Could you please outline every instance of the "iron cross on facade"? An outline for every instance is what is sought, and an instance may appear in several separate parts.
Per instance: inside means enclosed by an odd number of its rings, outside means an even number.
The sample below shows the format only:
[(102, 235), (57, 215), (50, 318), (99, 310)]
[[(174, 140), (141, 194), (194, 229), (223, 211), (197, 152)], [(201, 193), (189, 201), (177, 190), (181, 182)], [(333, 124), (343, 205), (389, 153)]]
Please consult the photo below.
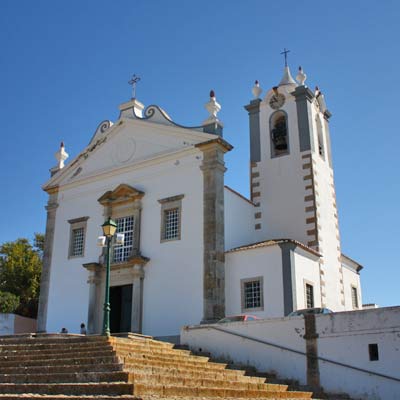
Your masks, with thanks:
[(291, 51), (289, 50), (288, 50), (285, 48), (284, 47), (284, 51), (279, 54), (284, 54), (285, 62), (285, 67), (287, 67), (287, 54)]
[(128, 83), (128, 84), (132, 85), (132, 99), (136, 98), (136, 84), (142, 79), (139, 77), (135, 75), (137, 74), (134, 74)]

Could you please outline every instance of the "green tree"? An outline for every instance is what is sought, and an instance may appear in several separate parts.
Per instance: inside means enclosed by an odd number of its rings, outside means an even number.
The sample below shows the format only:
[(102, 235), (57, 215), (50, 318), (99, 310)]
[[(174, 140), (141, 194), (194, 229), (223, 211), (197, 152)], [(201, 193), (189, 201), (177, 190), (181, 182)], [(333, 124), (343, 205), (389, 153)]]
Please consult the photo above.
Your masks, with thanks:
[(14, 294), (7, 292), (1, 292), (0, 290), (0, 313), (12, 313), (16, 310), (20, 303), (20, 301), (19, 297), (14, 295)]
[(37, 312), (40, 284), (40, 278), (42, 266), (43, 235), (39, 234), (35, 234), (35, 238), (33, 246), (27, 238), (21, 238), (11, 242), (3, 243), (0, 247), (0, 291), (12, 294), (13, 295), (19, 297), (20, 301), (18, 306), (15, 311), (18, 314), (25, 316), (34, 318), (37, 316)]

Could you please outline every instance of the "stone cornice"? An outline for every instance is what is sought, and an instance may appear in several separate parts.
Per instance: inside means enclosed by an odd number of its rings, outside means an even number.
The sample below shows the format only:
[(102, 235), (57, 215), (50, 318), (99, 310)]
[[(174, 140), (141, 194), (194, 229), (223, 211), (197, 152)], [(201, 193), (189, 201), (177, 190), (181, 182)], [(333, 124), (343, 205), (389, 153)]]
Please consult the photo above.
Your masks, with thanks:
[(53, 186), (50, 186), (42, 189), (45, 191), (50, 195), (53, 194), (58, 193), (59, 189), (59, 186), (57, 185)]
[(248, 112), (249, 114), (253, 114), (258, 113), (260, 108), (260, 103), (263, 101), (260, 99), (254, 99), (256, 100), (251, 100), (249, 104), (244, 106), (244, 107)]
[(140, 199), (144, 196), (144, 192), (137, 189), (126, 184), (121, 184), (112, 191), (108, 191), (101, 196), (98, 200), (99, 203), (103, 205), (115, 205), (133, 201), (139, 199)]
[(102, 265), (96, 262), (92, 262), (88, 263), (82, 264), (83, 267), (89, 271), (95, 271), (102, 268)]
[(233, 146), (229, 143), (223, 139), (219, 137), (219, 138), (212, 139), (208, 141), (202, 142), (195, 145), (195, 147), (200, 149), (201, 151), (205, 151), (216, 147), (223, 151), (224, 153), (232, 150)]
[(137, 265), (143, 266), (147, 264), (150, 260), (151, 259), (141, 255), (131, 256), (127, 261), (120, 263), (115, 263), (111, 264), (111, 270), (126, 269), (130, 269)]
[(298, 86), (291, 94), (295, 97), (296, 101), (300, 101), (304, 99), (306, 99), (311, 102), (314, 97), (315, 97), (314, 94), (308, 87), (304, 86)]

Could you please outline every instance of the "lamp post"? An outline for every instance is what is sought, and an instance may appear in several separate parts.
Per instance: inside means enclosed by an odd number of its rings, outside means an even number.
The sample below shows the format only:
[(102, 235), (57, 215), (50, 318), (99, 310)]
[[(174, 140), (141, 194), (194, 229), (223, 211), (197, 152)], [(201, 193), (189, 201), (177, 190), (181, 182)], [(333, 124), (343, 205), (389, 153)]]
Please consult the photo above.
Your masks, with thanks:
[(103, 321), (103, 329), (102, 334), (110, 337), (110, 303), (109, 299), (110, 295), (110, 252), (111, 242), (112, 238), (116, 232), (117, 226), (116, 222), (109, 217), (102, 226), (103, 234), (105, 236), (107, 249), (106, 256), (106, 271), (105, 294), (104, 312)]

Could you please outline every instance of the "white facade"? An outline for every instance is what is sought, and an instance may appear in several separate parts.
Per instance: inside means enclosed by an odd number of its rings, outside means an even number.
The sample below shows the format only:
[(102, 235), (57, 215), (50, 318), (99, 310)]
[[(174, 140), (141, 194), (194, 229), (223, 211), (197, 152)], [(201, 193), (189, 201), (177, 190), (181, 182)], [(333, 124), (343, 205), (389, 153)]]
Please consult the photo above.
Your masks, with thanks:
[[(328, 130), (328, 113), (318, 94), (294, 82), (284, 82), (290, 72), (286, 69), (281, 85), (265, 94), (264, 100), (255, 99), (246, 107), (250, 114), (251, 158), (251, 201), (224, 185), (224, 154), (232, 148), (222, 137), (222, 125), (216, 116), (220, 108), (212, 91), (206, 107), (211, 116), (200, 127), (188, 128), (175, 124), (162, 109), (152, 105), (146, 109), (135, 99), (121, 105), (121, 115), (114, 124), (106, 121), (99, 125), (88, 146), (74, 159), (64, 166), (67, 156), (63, 144), (56, 156), (58, 162), (44, 188), (49, 194), (46, 240), (40, 299), (38, 329), (56, 332), (65, 327), (70, 332), (77, 332), (81, 323), (87, 324), (90, 333), (99, 333), (102, 328), (105, 285), (105, 249), (96, 246), (96, 238), (102, 234), (101, 226), (106, 218), (131, 221), (131, 246), (124, 260), (111, 261), (111, 318), (118, 328), (158, 336), (175, 336), (183, 325), (214, 321), (225, 315), (249, 313), (262, 317), (281, 317), (297, 309), (310, 307), (310, 299), (306, 300), (306, 285), (312, 286), (312, 307), (329, 307), (335, 310), (353, 309), (354, 287), (357, 287), (358, 306), (362, 305), (358, 263), (341, 255)], [(288, 151), (284, 154), (274, 155), (271, 128), (277, 111), (286, 117)], [(278, 93), (287, 100), (275, 110), (271, 108), (271, 96)], [(165, 236), (167, 226), (174, 230), (172, 238)], [(324, 154), (318, 154), (322, 139)], [(175, 217), (175, 225), (167, 219)]]

